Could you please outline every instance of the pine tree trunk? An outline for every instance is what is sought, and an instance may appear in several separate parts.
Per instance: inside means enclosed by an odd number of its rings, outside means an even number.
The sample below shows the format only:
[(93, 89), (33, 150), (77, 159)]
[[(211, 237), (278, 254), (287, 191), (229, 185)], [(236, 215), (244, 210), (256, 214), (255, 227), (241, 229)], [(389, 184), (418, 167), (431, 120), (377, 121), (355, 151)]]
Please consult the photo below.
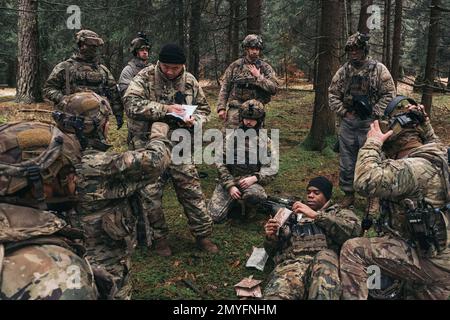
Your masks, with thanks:
[(394, 29), (393, 40), (392, 64), (391, 71), (392, 76), (396, 86), (397, 86), (397, 80), (400, 79), (400, 56), (401, 38), (402, 16), (403, 4), (403, 0), (396, 0), (395, 11)]
[(348, 30), (348, 32), (347, 36), (348, 36), (354, 33), (353, 26), (353, 22), (352, 5), (352, 1), (350, 0), (344, 0), (348, 3), (346, 4), (347, 12)]
[(341, 12), (341, 5), (340, 0), (322, 0), (321, 9), (321, 27), (319, 45), (319, 50), (318, 77), (316, 81), (315, 92), (315, 97), (313, 117), (311, 129), (308, 138), (308, 146), (313, 150), (322, 150), (325, 146), (325, 137), (335, 134), (335, 114), (329, 109), (328, 98), (328, 88), (335, 73), (338, 69), (339, 65), (338, 53), (339, 43), (339, 38), (341, 34), (340, 26)]
[(39, 84), (39, 52), (38, 15), (38, 0), (20, 0), (18, 6), (19, 10), (18, 27), (18, 64), (16, 101), (22, 103), (34, 103), (42, 100), (41, 88)]
[(373, 0), (361, 0), (361, 8), (360, 13), (358, 26), (358, 30), (362, 33), (368, 33), (371, 31), (368, 27), (367, 22), (370, 16), (371, 15), (367, 13), (367, 8), (371, 5), (373, 4)]
[(239, 55), (239, 51), (240, 43), (239, 39), (240, 23), (240, 18), (239, 20), (241, 8), (239, 0), (234, 0), (233, 3), (234, 4), (233, 9), (233, 20), (232, 41), (232, 46), (231, 61), (238, 59)]
[(261, 34), (262, 30), (261, 16), (262, 12), (262, 0), (247, 0), (247, 34)]
[(184, 50), (185, 44), (185, 27), (184, 22), (185, 18), (184, 13), (184, 1), (182, 0), (177, 0), (177, 11), (178, 19), (177, 17), (178, 31), (178, 38), (179, 44)]
[(228, 0), (229, 7), (228, 18), (227, 39), (227, 49), (225, 57), (225, 60), (227, 64), (231, 63), (232, 51), (233, 45), (232, 40), (233, 42), (233, 29), (234, 9), (234, 4), (235, 0)]
[(194, 0), (191, 5), (191, 18), (190, 22), (189, 43), (189, 56), (188, 69), (198, 80), (199, 74), (199, 40), (200, 30), (201, 8), (202, 5), (201, 0)]
[(425, 107), (427, 113), (431, 114), (432, 101), (433, 93), (433, 89), (435, 74), (435, 67), (437, 54), (437, 50), (439, 39), (439, 28), (440, 10), (435, 7), (440, 5), (441, 0), (431, 0), (430, 24), (429, 28), (428, 41), (427, 55), (425, 71), (424, 80), (425, 86), (423, 90), (422, 98), (421, 102)]
[(384, 43), (383, 60), (383, 64), (389, 68), (391, 67), (390, 61), (391, 59), (391, 0), (385, 0), (384, 24)]

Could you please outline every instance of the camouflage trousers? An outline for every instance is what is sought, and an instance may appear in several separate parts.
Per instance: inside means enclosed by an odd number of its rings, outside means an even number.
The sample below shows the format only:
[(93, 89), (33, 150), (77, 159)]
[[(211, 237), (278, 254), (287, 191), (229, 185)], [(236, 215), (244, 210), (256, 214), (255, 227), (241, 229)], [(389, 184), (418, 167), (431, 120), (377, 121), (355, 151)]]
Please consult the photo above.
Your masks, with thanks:
[(115, 207), (108, 207), (100, 211), (90, 214), (81, 216), (81, 223), (86, 237), (85, 244), (87, 251), (87, 257), (92, 267), (100, 294), (100, 299), (112, 299), (127, 300), (131, 298), (132, 287), (130, 282), (131, 264), (131, 257), (136, 245), (136, 224), (127, 200), (115, 204)]
[(338, 300), (341, 294), (341, 288), (339, 276), (339, 259), (336, 253), (331, 250), (327, 249), (314, 254), (303, 254), (294, 259), (285, 260), (276, 266), (264, 291), (263, 298), (267, 300)]
[(364, 144), (366, 140), (368, 131), (370, 130), (370, 125), (373, 121), (373, 119), (363, 121), (358, 119), (350, 120), (345, 118), (340, 122), (339, 143), (339, 152), (340, 156), (339, 169), (340, 171), (339, 182), (341, 190), (345, 192), (354, 192), (353, 185), (355, 167), (359, 150)]
[(267, 199), (267, 196), (263, 187), (258, 184), (253, 184), (248, 188), (243, 190), (242, 193), (241, 200), (236, 200), (232, 199), (227, 190), (220, 184), (218, 184), (215, 189), (211, 198), (207, 206), (207, 212), (215, 223), (219, 223), (226, 219), (227, 216), (233, 207), (239, 203), (246, 215), (250, 214), (250, 211), (254, 211), (260, 203)]
[(239, 107), (235, 106), (231, 107), (227, 107), (226, 117), (224, 129), (234, 129), (238, 127), (239, 125)]
[[(5, 254), (2, 265), (0, 256), (0, 300), (10, 299), (13, 300), (93, 300), (97, 299), (97, 290), (95, 284), (93, 275), (89, 265), (86, 260), (81, 258), (73, 252), (65, 248), (54, 245), (29, 245)], [(0, 252), (4, 246), (0, 245)]]
[(189, 229), (194, 237), (207, 237), (211, 235), (212, 231), (212, 222), (211, 218), (207, 213), (205, 199), (201, 187), (200, 179), (196, 168), (194, 164), (181, 164), (179, 165), (171, 164), (165, 173), (160, 177), (156, 183), (148, 185), (138, 193), (141, 200), (142, 208), (143, 213), (147, 215), (149, 223), (152, 229), (154, 240), (166, 238), (169, 232), (168, 227), (166, 223), (162, 206), (163, 189), (169, 178), (171, 179), (179, 202), (183, 207), (184, 212), (188, 220)]
[(343, 299), (362, 299), (364, 300), (368, 298), (368, 287), (367, 283), (368, 277), (367, 268), (372, 265), (378, 266), (382, 274), (384, 273), (392, 278), (405, 281), (408, 288), (414, 289), (413, 299), (448, 299), (450, 292), (450, 249), (448, 248), (441, 254), (433, 258), (428, 259), (420, 257), (417, 253), (416, 250), (403, 240), (392, 236), (383, 236), (385, 237), (365, 238), (355, 238), (347, 241), (343, 246), (341, 250), (340, 265), (340, 270), (343, 294), (342, 295)]

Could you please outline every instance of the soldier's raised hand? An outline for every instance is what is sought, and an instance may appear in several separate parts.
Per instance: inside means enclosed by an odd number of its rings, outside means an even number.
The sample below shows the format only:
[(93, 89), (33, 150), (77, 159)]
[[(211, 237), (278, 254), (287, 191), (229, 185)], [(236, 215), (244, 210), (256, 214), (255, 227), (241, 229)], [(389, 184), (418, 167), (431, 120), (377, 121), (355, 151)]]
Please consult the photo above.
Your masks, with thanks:
[(370, 129), (367, 135), (367, 138), (373, 138), (383, 143), (393, 134), (393, 133), (392, 129), (385, 133), (382, 132), (380, 128), (379, 122), (380, 121), (376, 120), (370, 125)]
[(260, 70), (254, 65), (252, 64), (250, 65), (249, 66), (249, 70), (254, 77), (257, 78), (261, 75), (261, 74)]

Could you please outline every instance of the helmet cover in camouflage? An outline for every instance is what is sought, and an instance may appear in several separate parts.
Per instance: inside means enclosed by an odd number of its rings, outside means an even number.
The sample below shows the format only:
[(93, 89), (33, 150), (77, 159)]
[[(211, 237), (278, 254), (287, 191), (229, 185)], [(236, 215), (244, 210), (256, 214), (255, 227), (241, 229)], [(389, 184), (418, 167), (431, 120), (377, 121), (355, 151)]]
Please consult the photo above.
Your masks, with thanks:
[(79, 47), (82, 43), (83, 44), (95, 46), (102, 46), (104, 43), (103, 39), (96, 33), (90, 30), (84, 29), (76, 33), (75, 36), (76, 42)]
[(252, 119), (257, 120), (260, 122), (264, 121), (265, 116), (264, 105), (260, 102), (257, 100), (253, 99), (247, 101), (242, 104), (239, 110), (239, 113), (240, 121), (242, 121), (242, 119)]
[(150, 44), (147, 38), (143, 37), (137, 37), (131, 41), (130, 48), (130, 52), (136, 55), (137, 51), (141, 49), (146, 49), (150, 50)]
[(67, 135), (60, 131), (56, 126), (48, 124), (36, 122), (17, 122), (5, 124), (0, 127), (0, 196), (5, 196), (14, 194), (19, 191), (32, 184), (34, 178), (51, 183), (56, 180), (64, 187), (64, 174), (60, 174), (62, 169), (68, 170), (66, 173), (74, 171), (74, 166), (81, 161), (81, 150), (79, 142), (73, 136)]
[(261, 36), (260, 35), (252, 34), (248, 34), (244, 39), (242, 43), (242, 47), (245, 49), (246, 48), (258, 48), (262, 50), (263, 48), (263, 41)]
[(91, 91), (85, 91), (76, 93), (66, 96), (63, 100), (57, 107), (60, 111), (53, 111), (53, 117), (60, 129), (66, 133), (75, 133), (80, 141), (83, 150), (88, 145), (95, 147), (96, 146), (100, 149), (104, 147), (109, 147), (106, 143), (106, 138), (104, 134), (109, 117), (112, 113), (112, 109), (106, 99)]
[(369, 35), (364, 33), (356, 32), (356, 33), (350, 36), (347, 41), (345, 47), (345, 52), (349, 51), (353, 48), (364, 49), (364, 50), (367, 55), (369, 48), (369, 41), (370, 37)]

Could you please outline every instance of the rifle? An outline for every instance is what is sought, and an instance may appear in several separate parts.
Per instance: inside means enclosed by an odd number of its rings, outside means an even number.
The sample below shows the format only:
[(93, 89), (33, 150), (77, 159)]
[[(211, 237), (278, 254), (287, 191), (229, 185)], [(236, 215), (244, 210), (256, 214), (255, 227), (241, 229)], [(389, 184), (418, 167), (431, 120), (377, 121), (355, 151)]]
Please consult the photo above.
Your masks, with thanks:
[(300, 200), (295, 199), (295, 198), (290, 197), (292, 198), (285, 198), (273, 196), (268, 196), (266, 200), (262, 203), (263, 208), (267, 210), (270, 214), (275, 213), (281, 208), (285, 208), (292, 211), (292, 207), (295, 202)]
[(369, 99), (368, 101), (368, 96), (364, 95), (357, 95), (353, 96), (353, 102), (352, 106), (347, 111), (354, 112), (358, 115), (361, 120), (365, 120), (369, 118), (372, 114), (373, 110), (373, 108), (370, 104)]

